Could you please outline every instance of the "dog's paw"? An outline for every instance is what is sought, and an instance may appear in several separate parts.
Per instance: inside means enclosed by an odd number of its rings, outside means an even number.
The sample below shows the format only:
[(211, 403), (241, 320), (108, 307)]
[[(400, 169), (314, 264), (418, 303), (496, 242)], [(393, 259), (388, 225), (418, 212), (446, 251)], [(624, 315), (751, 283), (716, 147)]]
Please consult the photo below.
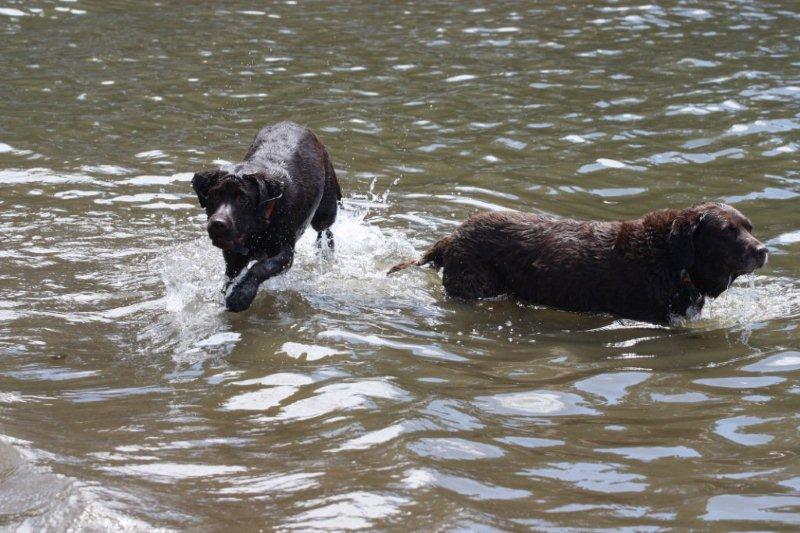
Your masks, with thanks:
[(225, 301), (227, 309), (232, 312), (240, 312), (249, 308), (256, 296), (258, 289), (258, 284), (245, 279), (240, 283), (231, 286), (227, 293)]
[(220, 292), (224, 295), (227, 295), (229, 289), (233, 282), (233, 280), (229, 279), (227, 279), (220, 288)]

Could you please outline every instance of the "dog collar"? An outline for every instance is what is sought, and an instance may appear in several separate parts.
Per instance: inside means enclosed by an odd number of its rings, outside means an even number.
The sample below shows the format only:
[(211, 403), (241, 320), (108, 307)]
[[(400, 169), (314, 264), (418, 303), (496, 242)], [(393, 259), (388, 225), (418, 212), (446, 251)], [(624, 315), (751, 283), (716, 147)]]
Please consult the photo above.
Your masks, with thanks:
[(679, 276), (679, 284), (676, 296), (676, 300), (681, 303), (679, 309), (680, 311), (684, 304), (688, 310), (688, 307), (697, 306), (703, 302), (704, 298), (693, 282), (690, 275), (686, 269), (681, 269)]

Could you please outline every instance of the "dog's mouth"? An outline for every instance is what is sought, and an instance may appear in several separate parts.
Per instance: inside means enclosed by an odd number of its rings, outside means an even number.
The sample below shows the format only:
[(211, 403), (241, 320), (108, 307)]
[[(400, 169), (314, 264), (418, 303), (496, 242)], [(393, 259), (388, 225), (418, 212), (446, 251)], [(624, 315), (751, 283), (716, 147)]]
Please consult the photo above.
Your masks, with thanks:
[(755, 258), (750, 257), (746, 262), (744, 266), (734, 274), (737, 275), (745, 275), (752, 274), (756, 270), (765, 266), (767, 261), (765, 256), (765, 259)]
[(742, 276), (746, 276), (751, 274), (757, 269), (754, 267), (752, 268), (745, 268), (735, 271), (730, 274), (729, 280), (728, 287), (737, 279)]
[(217, 247), (224, 251), (233, 251), (242, 248), (243, 243), (247, 235), (241, 235), (235, 238), (215, 237), (211, 237), (212, 244)]

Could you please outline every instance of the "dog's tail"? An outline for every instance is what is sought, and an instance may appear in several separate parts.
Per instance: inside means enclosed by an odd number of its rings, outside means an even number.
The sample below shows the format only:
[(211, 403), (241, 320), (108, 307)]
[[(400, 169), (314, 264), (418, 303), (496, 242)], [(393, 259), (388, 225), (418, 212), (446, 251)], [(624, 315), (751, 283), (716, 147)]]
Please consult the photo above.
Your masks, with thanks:
[(441, 268), (443, 265), (444, 252), (449, 248), (452, 242), (452, 236), (448, 236), (438, 241), (426, 251), (420, 259), (403, 262), (392, 267), (387, 273), (388, 276), (398, 271), (403, 270), (412, 266), (421, 266), (430, 263), (437, 269)]

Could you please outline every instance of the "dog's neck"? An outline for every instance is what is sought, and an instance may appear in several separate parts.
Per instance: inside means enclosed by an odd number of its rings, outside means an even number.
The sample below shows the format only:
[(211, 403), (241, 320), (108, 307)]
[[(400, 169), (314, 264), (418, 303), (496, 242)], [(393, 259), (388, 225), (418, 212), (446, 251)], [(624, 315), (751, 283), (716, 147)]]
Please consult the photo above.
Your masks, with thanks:
[(678, 283), (677, 288), (671, 300), (670, 312), (677, 315), (690, 318), (696, 315), (701, 311), (704, 304), (704, 296), (693, 282), (687, 269), (682, 269), (679, 273)]

